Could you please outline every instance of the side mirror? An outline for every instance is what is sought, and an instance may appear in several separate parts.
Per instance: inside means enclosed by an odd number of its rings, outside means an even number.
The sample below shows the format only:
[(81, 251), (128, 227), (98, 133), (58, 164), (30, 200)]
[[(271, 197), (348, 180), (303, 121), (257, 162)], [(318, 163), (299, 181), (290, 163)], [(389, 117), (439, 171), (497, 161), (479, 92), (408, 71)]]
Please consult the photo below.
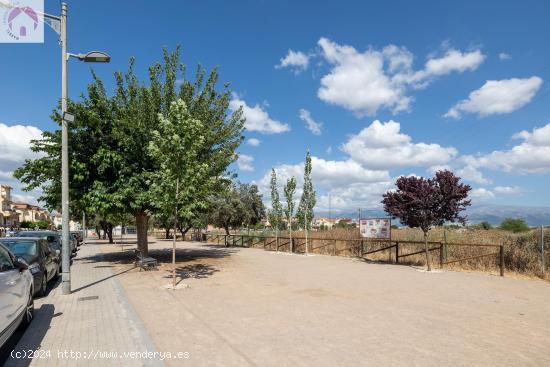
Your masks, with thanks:
[(17, 258), (16, 259), (14, 265), (20, 269), (20, 270), (24, 270), (28, 269), (29, 265), (23, 258), (19, 257)]

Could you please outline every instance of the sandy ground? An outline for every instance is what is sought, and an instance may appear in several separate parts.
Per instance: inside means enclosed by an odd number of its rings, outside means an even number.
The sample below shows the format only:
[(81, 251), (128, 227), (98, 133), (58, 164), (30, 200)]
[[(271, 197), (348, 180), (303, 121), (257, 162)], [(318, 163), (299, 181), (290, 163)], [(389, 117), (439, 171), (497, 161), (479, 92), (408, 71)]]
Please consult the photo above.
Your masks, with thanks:
[[(163, 288), (170, 283), (171, 268), (169, 264), (162, 265), (158, 271), (129, 270), (117, 276), (159, 351), (189, 353), (189, 360), (165, 361), (168, 366), (242, 366), (246, 365), (269, 366), (550, 366), (550, 284), (541, 281), (518, 279), (473, 273), (447, 272), (427, 273), (411, 267), (368, 263), (358, 260), (340, 257), (291, 255), (254, 249), (232, 248), (188, 242), (178, 242), (178, 291)], [(130, 249), (135, 245), (127, 245), (123, 252), (118, 245), (103, 245), (106, 259), (115, 264), (115, 274), (132, 268)], [(171, 242), (151, 239), (151, 255), (167, 263), (171, 261)]]

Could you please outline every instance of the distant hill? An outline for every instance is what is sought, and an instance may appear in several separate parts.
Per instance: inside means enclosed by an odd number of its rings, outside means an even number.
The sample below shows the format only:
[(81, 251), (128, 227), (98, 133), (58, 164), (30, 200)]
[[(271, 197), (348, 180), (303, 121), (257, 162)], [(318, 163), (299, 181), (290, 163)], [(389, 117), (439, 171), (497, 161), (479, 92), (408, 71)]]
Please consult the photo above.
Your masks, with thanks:
[(469, 222), (476, 223), (486, 221), (492, 224), (500, 224), (503, 219), (507, 217), (524, 219), (530, 226), (549, 225), (550, 223), (550, 207), (521, 206), (503, 205), (477, 205), (468, 209), (467, 213)]
[[(494, 225), (500, 224), (504, 218), (510, 217), (515, 218), (522, 218), (531, 226), (550, 225), (550, 207), (521, 206), (505, 205), (497, 205), (488, 204), (484, 205), (474, 205), (467, 210), (468, 222), (473, 224), (486, 221)], [(362, 218), (375, 217), (388, 217), (383, 210), (371, 209), (363, 210), (362, 211)], [(337, 213), (331, 213), (333, 218), (339, 217), (354, 218), (358, 218), (358, 211), (353, 212)], [(316, 213), (316, 216), (328, 216), (328, 213), (322, 212)]]

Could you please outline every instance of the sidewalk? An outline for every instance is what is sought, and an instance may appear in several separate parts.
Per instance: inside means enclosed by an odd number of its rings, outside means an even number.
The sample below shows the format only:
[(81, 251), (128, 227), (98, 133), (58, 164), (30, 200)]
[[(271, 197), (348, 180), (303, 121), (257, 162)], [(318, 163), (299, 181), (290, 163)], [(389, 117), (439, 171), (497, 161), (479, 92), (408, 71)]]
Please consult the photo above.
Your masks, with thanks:
[[(113, 273), (112, 264), (104, 262), (100, 244), (91, 240), (90, 243), (82, 246), (73, 262), (72, 271), (72, 294), (63, 296), (59, 285), (52, 289), (46, 297), (35, 300), (35, 318), (19, 342), (12, 355), (18, 357), (8, 359), (7, 366), (162, 366), (165, 365), (151, 355), (155, 352), (155, 347), (134, 311), (117, 279), (118, 273)], [(29, 350), (38, 351), (29, 360)], [(149, 357), (143, 356), (148, 351)]]

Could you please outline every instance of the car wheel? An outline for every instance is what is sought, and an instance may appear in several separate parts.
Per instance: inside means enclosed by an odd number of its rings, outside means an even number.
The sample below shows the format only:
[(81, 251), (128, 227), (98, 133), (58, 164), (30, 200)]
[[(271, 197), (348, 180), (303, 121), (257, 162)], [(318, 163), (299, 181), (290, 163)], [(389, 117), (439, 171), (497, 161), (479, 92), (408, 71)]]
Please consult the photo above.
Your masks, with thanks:
[(20, 325), (19, 324), (19, 329), (25, 329), (31, 322), (34, 316), (34, 305), (33, 290), (31, 289), (30, 291), (28, 300), (23, 319)]
[(40, 288), (38, 294), (40, 297), (44, 297), (46, 295), (47, 285), (47, 275), (45, 272), (42, 277)]

